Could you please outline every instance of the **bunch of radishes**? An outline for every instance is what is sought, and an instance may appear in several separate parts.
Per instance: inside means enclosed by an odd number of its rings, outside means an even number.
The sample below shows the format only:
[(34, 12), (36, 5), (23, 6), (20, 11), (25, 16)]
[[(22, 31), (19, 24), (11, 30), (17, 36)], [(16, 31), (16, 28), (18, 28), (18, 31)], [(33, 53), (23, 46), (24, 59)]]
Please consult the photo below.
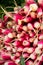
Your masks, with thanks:
[(14, 13), (10, 13), (12, 12), (8, 13), (11, 15), (6, 15), (2, 18), (4, 18), (3, 22), (0, 18), (0, 65), (22, 65), (18, 62), (20, 62), (21, 58), (22, 55), (23, 57), (25, 60), (24, 59), (25, 65), (42, 65), (43, 63), (43, 0), (38, 0), (37, 4), (34, 0), (26, 0), (26, 2), (23, 8), (19, 8), (19, 10), (16, 6), (14, 9), (15, 10)]

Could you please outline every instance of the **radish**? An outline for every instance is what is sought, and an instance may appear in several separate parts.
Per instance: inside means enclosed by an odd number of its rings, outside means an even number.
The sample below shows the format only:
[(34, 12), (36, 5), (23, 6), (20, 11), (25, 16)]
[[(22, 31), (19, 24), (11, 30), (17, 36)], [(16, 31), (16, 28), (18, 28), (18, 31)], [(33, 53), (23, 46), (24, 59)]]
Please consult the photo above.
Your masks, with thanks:
[(30, 12), (30, 16), (34, 19), (38, 18), (37, 17), (37, 14), (34, 12)]
[(40, 27), (40, 23), (36, 21), (34, 24), (34, 27), (37, 29), (41, 28)]
[(38, 0), (38, 4), (42, 7), (43, 10), (43, 0)]
[(29, 47), (30, 46), (30, 42), (25, 40), (24, 40), (22, 45), (26, 47)]
[(23, 53), (23, 57), (26, 58), (28, 58), (29, 54), (27, 53)]
[(33, 3), (35, 4), (30, 4), (30, 10), (33, 11), (37, 11), (38, 7), (37, 4)]
[(18, 40), (17, 40), (12, 44), (16, 47), (17, 47), (21, 46), (21, 42)]
[(38, 14), (37, 15), (38, 18), (41, 17), (43, 12), (42, 13), (42, 8), (40, 6), (37, 11)]
[(33, 25), (30, 23), (28, 23), (27, 26), (29, 30), (32, 30), (33, 29)]
[(13, 17), (15, 22), (18, 23), (18, 20), (20, 20), (24, 17), (22, 15), (18, 14), (14, 14), (14, 16)]
[(12, 61), (8, 61), (3, 64), (5, 65), (15, 65), (17, 64)]
[(5, 60), (10, 60), (11, 59), (10, 55), (6, 54), (2, 53), (4, 54), (1, 54), (1, 57)]
[(26, 23), (32, 22), (33, 18), (32, 20), (32, 17), (27, 17), (22, 20)]
[(30, 8), (28, 8), (30, 7), (26, 5), (22, 8), (24, 9), (24, 13), (27, 14)]
[(26, 62), (26, 65), (32, 65), (33, 63), (34, 62), (30, 60)]
[(38, 47), (41, 48), (43, 48), (43, 40), (40, 40), (38, 43)]

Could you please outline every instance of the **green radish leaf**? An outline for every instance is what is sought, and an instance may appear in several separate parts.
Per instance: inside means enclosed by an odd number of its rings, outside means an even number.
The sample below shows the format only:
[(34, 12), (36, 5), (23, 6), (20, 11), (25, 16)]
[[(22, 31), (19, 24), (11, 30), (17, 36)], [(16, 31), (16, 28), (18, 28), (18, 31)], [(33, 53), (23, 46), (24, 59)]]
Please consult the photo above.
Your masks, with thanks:
[(21, 56), (20, 65), (25, 65), (24, 59), (25, 60), (23, 57), (24, 56)]
[(1, 6), (0, 6), (3, 11), (6, 15), (12, 19), (13, 19), (13, 17)]

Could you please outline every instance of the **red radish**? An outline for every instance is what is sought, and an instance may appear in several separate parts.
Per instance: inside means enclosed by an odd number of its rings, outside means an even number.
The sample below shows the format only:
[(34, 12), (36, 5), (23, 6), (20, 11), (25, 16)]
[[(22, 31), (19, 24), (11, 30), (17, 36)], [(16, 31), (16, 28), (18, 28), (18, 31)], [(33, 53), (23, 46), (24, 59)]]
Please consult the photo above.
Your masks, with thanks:
[(33, 45), (35, 48), (38, 44), (38, 39), (36, 37), (33, 43)]
[(6, 43), (10, 43), (12, 39), (10, 38), (6, 35), (4, 39), (5, 44)]
[(17, 34), (17, 38), (20, 39), (22, 35), (21, 34)]
[(3, 28), (4, 27), (4, 23), (2, 19), (0, 19), (0, 28)]
[(30, 42), (26, 40), (24, 40), (22, 45), (26, 47), (30, 46)]
[(42, 52), (40, 48), (38, 46), (35, 50), (36, 55), (37, 54), (41, 54)]
[(32, 43), (33, 43), (34, 39), (33, 37), (31, 38), (29, 38), (29, 42)]
[(22, 20), (26, 23), (32, 22), (33, 19), (31, 17), (27, 17)]
[(38, 7), (37, 4), (33, 3), (34, 4), (30, 4), (30, 10), (33, 11), (37, 11)]
[[(25, 60), (24, 59), (25, 65), (34, 65), (35, 62), (35, 65), (39, 65), (40, 62), (40, 64), (43, 63), (39, 61), (43, 61), (43, 6), (42, 2), (43, 2), (42, 0), (38, 0), (38, 3), (37, 3), (33, 0), (25, 0), (26, 2), (23, 8), (19, 7), (15, 7), (14, 10), (14, 12), (10, 12), (11, 17), (13, 19), (10, 19), (10, 17), (7, 16), (7, 11), (6, 11), (1, 7), (3, 11), (4, 11), (6, 15), (4, 16), (4, 20), (1, 20), (0, 18), (0, 65), (4, 65), (2, 64), (7, 65), (20, 65), (20, 62), (19, 64), (21, 55), (23, 56)], [(37, 56), (38, 58), (40, 60), (37, 60)], [(21, 62), (23, 65), (22, 61)], [(39, 58), (38, 56), (39, 54)]]
[(20, 39), (21, 38), (21, 34), (17, 34), (17, 38)]
[(9, 18), (6, 14), (4, 17), (4, 22), (7, 22)]
[(13, 25), (12, 28), (15, 32), (16, 29), (16, 25)]
[(0, 22), (3, 22), (2, 18), (1, 20), (0, 18)]
[(2, 30), (0, 28), (0, 36), (2, 34)]
[(10, 45), (10, 43), (4, 42), (5, 45), (8, 46)]
[(22, 8), (19, 10), (19, 14), (23, 15), (24, 16), (27, 14), (24, 12), (24, 8)]
[(42, 54), (42, 59), (41, 59), (43, 62), (43, 56)]
[(12, 32), (12, 29), (2, 29), (2, 33), (5, 35), (6, 35), (10, 32)]
[(42, 65), (43, 63), (43, 61), (41, 61), (40, 60), (39, 65)]
[(39, 40), (43, 40), (43, 34), (40, 34), (39, 36)]
[(24, 37), (29, 34), (25, 34), (27, 33), (24, 31), (22, 31), (21, 35), (20, 33), (21, 37)]
[(21, 46), (21, 42), (18, 40), (17, 40), (12, 44), (16, 47), (17, 47)]
[(18, 20), (18, 25), (22, 25), (22, 20)]
[(43, 14), (41, 6), (39, 9), (38, 7), (37, 14), (38, 12), (37, 17), (38, 17), (42, 16), (42, 12)]
[(23, 50), (23, 47), (21, 46), (19, 47), (18, 47), (17, 51), (20, 52), (24, 51)]
[(43, 40), (40, 40), (38, 43), (38, 47), (41, 48), (43, 48)]
[(25, 32), (26, 31), (28, 30), (27, 27), (27, 26), (23, 26), (22, 28)]
[(30, 16), (34, 19), (36, 19), (37, 15), (35, 12), (30, 12)]
[(30, 23), (29, 22), (27, 26), (29, 30), (32, 30), (33, 29), (33, 25)]
[(18, 52), (17, 51), (15, 56), (17, 57), (20, 57), (20, 53)]
[(35, 60), (37, 58), (36, 54), (31, 54), (30, 58), (33, 60)]
[[(34, 52), (34, 48), (33, 47), (29, 47), (31, 48), (27, 49), (27, 53), (32, 54), (30, 53)], [(30, 50), (31, 50), (31, 51), (30, 52)]]
[(29, 10), (29, 6), (24, 6), (23, 8), (25, 13), (27, 14)]
[(39, 22), (35, 22), (34, 25), (35, 28), (38, 29), (40, 28), (40, 23)]
[(11, 46), (7, 45), (4, 47), (8, 50), (6, 51), (11, 51), (12, 47), (11, 49)]
[(32, 65), (33, 63), (34, 62), (30, 60), (26, 62), (26, 65)]
[(14, 48), (12, 48), (13, 53), (16, 53), (16, 49)]
[(19, 31), (17, 32), (22, 31), (22, 25), (17, 25), (16, 27), (16, 31)]
[(43, 30), (43, 20), (42, 23), (40, 27), (41, 30)]
[(30, 48), (26, 47), (23, 49), (23, 53), (28, 52), (26, 51)]
[(35, 65), (40, 65), (38, 61)]
[(29, 35), (30, 37), (34, 37), (35, 33), (31, 31), (29, 31)]
[(14, 14), (14, 20), (17, 24), (18, 22), (18, 20), (20, 20), (24, 17), (22, 15), (18, 14)]
[(11, 28), (13, 25), (14, 24), (10, 21), (8, 21), (7, 24), (7, 28)]
[(3, 26), (3, 23), (1, 21), (0, 23), (0, 28), (4, 27)]
[(24, 36), (23, 38), (22, 36), (19, 40), (22, 42), (25, 40)]
[(25, 36), (26, 41), (27, 40), (29, 40), (29, 35), (27, 33)]
[(8, 61), (3, 64), (5, 65), (15, 65), (17, 64), (12, 61)]
[(43, 63), (43, 53), (40, 57), (39, 61), (42, 61)]
[(11, 38), (13, 38), (14, 37), (12, 33), (8, 33), (8, 37)]
[(43, 0), (38, 0), (38, 4), (42, 7), (43, 10)]
[(18, 65), (20, 61), (20, 58), (16, 58), (18, 59), (15, 59), (15, 63)]
[(1, 54), (1, 55), (4, 60), (8, 60), (11, 59), (10, 55), (6, 54), (2, 53), (4, 54)]
[(16, 32), (12, 32), (13, 38), (16, 37)]
[(26, 58), (28, 58), (29, 54), (27, 53), (23, 53), (23, 57)]
[(4, 64), (5, 61), (4, 60), (0, 60), (0, 65)]

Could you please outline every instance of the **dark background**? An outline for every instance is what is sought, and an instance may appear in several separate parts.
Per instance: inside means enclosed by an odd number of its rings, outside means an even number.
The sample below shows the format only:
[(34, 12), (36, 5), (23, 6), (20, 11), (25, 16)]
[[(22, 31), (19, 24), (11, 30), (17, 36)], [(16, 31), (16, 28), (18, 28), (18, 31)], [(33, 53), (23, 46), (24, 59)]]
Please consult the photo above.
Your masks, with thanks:
[[(0, 0), (0, 3), (3, 7), (8, 6), (14, 6), (14, 0)], [(23, 3), (24, 3), (25, 0), (15, 0), (19, 6), (20, 5)]]
[[(14, 0), (0, 0), (0, 4), (4, 9), (5, 7), (8, 12), (9, 11), (13, 11), (13, 8), (7, 8), (6, 7), (10, 6), (8, 7), (15, 7), (15, 5)], [(23, 6), (25, 2), (25, 0), (15, 0), (18, 6), (24, 7)], [(0, 18), (2, 18), (3, 13), (1, 12), (3, 12), (0, 7)]]

